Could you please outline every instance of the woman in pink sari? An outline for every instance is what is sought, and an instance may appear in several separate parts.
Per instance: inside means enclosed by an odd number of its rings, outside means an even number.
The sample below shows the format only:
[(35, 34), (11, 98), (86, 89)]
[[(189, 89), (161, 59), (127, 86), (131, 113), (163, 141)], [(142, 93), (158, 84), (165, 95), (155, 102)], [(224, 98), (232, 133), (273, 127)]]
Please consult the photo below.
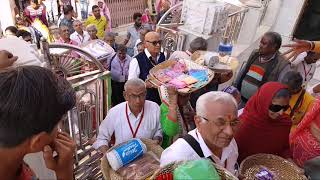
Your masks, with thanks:
[(291, 150), (293, 154), (293, 159), (298, 166), (303, 167), (304, 163), (308, 160), (309, 160), (318, 156), (320, 156), (320, 98), (318, 98), (315, 102), (311, 110), (306, 114), (301, 122), (298, 126), (296, 130), (290, 136), (290, 144)]

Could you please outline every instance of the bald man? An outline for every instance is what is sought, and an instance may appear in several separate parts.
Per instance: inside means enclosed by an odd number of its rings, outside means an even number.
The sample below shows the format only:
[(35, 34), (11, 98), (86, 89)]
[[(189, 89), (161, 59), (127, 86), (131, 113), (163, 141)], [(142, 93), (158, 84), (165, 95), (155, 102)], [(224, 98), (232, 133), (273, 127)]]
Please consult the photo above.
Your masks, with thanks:
[(157, 87), (155, 87), (149, 82), (147, 78), (149, 74), (150, 69), (151, 69), (158, 64), (164, 61), (165, 61), (165, 56), (161, 51), (161, 45), (160, 34), (156, 32), (150, 32), (145, 35), (144, 43), (144, 47), (145, 47), (144, 51), (138, 54), (130, 63), (128, 79), (137, 78), (139, 78), (146, 82), (147, 88), (147, 94), (146, 99), (155, 102), (160, 105), (162, 103), (161, 102), (158, 91), (157, 92)]
[(156, 103), (146, 100), (145, 101), (146, 91), (146, 87), (145, 82), (138, 78), (134, 78), (127, 81), (124, 86), (124, 92), (123, 92), (126, 102), (121, 103), (110, 109), (106, 118), (101, 124), (99, 128), (99, 133), (93, 147), (103, 153), (106, 153), (109, 147), (108, 145), (111, 139), (112, 134), (115, 133), (115, 145), (125, 142), (133, 138), (145, 138), (154, 140), (154, 143), (161, 144), (162, 140), (162, 132), (160, 122), (160, 107)]

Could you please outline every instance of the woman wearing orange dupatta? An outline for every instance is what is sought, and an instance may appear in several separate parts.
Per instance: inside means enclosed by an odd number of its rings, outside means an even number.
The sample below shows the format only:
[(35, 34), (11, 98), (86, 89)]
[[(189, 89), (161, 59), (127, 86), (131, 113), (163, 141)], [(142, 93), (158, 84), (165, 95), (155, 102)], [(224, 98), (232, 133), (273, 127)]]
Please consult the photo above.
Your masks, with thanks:
[(293, 159), (298, 166), (303, 167), (305, 161), (309, 160), (318, 156), (320, 156), (320, 99), (318, 98), (314, 103), (312, 108), (311, 111), (307, 112), (303, 119), (299, 124), (297, 128), (290, 136), (290, 144), (291, 150), (293, 154)]
[(291, 125), (291, 121), (288, 115), (283, 114), (289, 107), (290, 94), (286, 86), (276, 82), (268, 82), (263, 85), (254, 96), (251, 97), (245, 107), (243, 113), (240, 117), (240, 126), (236, 132), (235, 137), (239, 151), (239, 157), (238, 162), (240, 162), (249, 156), (260, 153), (275, 154), (287, 158), (291, 157), (289, 147), (289, 136)]

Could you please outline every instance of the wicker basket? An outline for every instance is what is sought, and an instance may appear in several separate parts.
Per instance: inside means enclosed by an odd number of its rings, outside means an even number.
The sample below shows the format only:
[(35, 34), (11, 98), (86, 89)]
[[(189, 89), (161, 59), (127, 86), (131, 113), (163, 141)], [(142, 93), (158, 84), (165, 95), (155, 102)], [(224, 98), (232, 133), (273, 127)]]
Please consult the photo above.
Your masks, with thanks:
[[(190, 90), (186, 91), (178, 89), (178, 92), (182, 94), (192, 93), (193, 92), (204, 87), (213, 80), (214, 76), (214, 71), (211, 70), (204, 66), (202, 66), (192, 61), (188, 60), (181, 60), (179, 61), (183, 61), (186, 65), (188, 69), (204, 69), (208, 70), (208, 79), (206, 83), (201, 86), (197, 88), (190, 88)], [(173, 60), (168, 60), (159, 64), (152, 68), (149, 72), (149, 79), (151, 83), (157, 86), (164, 85), (165, 83), (160, 81), (156, 78), (155, 73), (162, 69), (165, 69), (173, 66), (177, 61)]]
[[(156, 178), (160, 175), (167, 173), (173, 173), (174, 169), (175, 169), (181, 164), (185, 162), (183, 160), (182, 162), (178, 162), (169, 164), (166, 166), (158, 170), (151, 176), (150, 180), (156, 180)], [(231, 173), (227, 170), (221, 166), (214, 163), (213, 164), (217, 171), (221, 179), (222, 180), (238, 180), (238, 178), (236, 177)]]
[[(115, 171), (111, 168), (107, 159), (105, 156), (104, 156), (101, 161), (101, 170), (105, 180), (124, 180), (124, 178), (122, 177)], [(155, 143), (151, 140), (147, 139), (141, 139), (142, 142), (146, 145), (147, 149), (147, 151), (152, 151), (160, 160), (161, 155), (163, 150), (161, 146), (154, 144)], [(109, 149), (108, 152), (112, 151), (113, 149), (126, 143), (125, 141), (124, 143), (122, 143)]]
[(262, 167), (266, 167), (269, 170), (275, 175), (274, 179), (281, 180), (287, 180), (291, 179), (298, 180), (303, 180), (307, 179), (303, 174), (303, 170), (298, 167), (293, 163), (281, 157), (275, 155), (269, 154), (256, 154), (248, 157), (241, 163), (239, 173), (240, 171), (240, 176), (243, 177), (248, 180), (254, 180), (256, 175)]

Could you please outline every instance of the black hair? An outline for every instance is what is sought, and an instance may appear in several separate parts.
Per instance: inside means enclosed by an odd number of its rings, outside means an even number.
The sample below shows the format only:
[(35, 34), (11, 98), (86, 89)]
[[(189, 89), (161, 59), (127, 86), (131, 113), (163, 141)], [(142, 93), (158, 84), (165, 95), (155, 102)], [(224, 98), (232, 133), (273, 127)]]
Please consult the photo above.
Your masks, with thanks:
[(21, 38), (31, 37), (32, 36), (30, 32), (23, 30), (18, 30), (16, 35), (18, 36), (16, 37), (23, 37)]
[(56, 76), (53, 72), (48, 69), (36, 66), (23, 66), (15, 68), (9, 69), (0, 72), (0, 147), (11, 148), (19, 145), (29, 138), (41, 132), (51, 133), (63, 116), (69, 110), (74, 107), (76, 100), (74, 91), (68, 81), (60, 77)]
[(67, 5), (63, 7), (63, 9), (64, 15), (66, 15), (73, 11), (73, 7), (71, 5)]
[(279, 50), (282, 44), (282, 39), (280, 34), (276, 32), (268, 32), (263, 35), (270, 37), (273, 45), (275, 46), (276, 50)]
[(140, 17), (141, 19), (142, 15), (142, 14), (138, 12), (137, 12), (133, 14), (133, 20), (135, 20)]
[(280, 98), (290, 98), (291, 96), (291, 95), (288, 89), (284, 88), (285, 89), (281, 89), (274, 95), (273, 99)]
[(287, 72), (284, 76), (281, 81), (281, 83), (286, 85), (290, 88), (289, 89), (293, 90), (297, 90), (301, 88), (303, 83), (303, 78), (299, 72), (294, 71), (290, 71), (288, 72)]
[(40, 3), (39, 2), (38, 0), (32, 0), (30, 1), (36, 4)]
[(199, 37), (195, 38), (195, 39), (191, 41), (190, 46), (190, 50), (194, 51), (192, 53), (198, 50), (206, 51), (207, 49), (208, 44), (206, 40), (205, 39), (201, 37)]
[(125, 45), (121, 44), (119, 45), (117, 50), (119, 51), (117, 52), (127, 52), (127, 47)]
[(100, 9), (98, 5), (93, 5), (92, 7), (92, 11), (94, 11), (94, 9), (99, 8)]
[(17, 27), (13, 26), (8, 26), (9, 27), (5, 28), (5, 31), (9, 31), (15, 35), (16, 35), (18, 30)]

